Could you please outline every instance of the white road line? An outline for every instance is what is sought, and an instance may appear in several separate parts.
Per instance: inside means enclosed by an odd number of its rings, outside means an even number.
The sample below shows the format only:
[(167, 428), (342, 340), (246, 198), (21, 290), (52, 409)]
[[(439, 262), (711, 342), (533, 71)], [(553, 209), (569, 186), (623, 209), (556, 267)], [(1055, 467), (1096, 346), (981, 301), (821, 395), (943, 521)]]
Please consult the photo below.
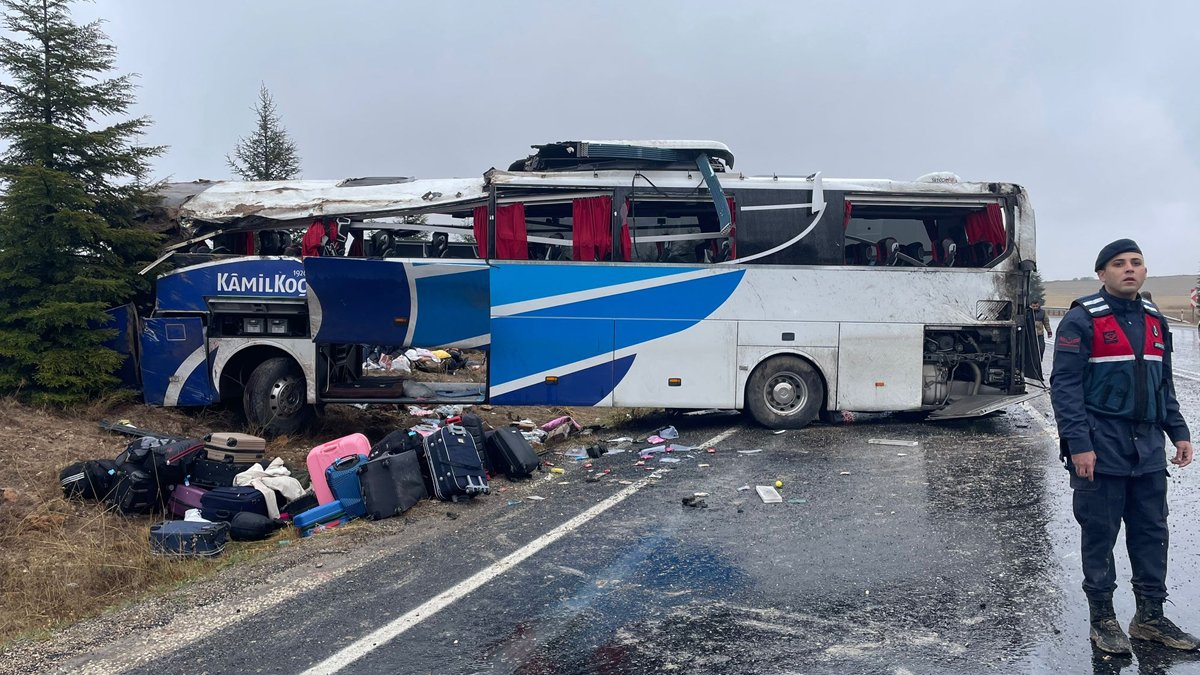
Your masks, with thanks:
[(1173, 376), (1196, 382), (1200, 382), (1200, 373), (1195, 373), (1191, 371), (1178, 369), (1179, 368), (1172, 368), (1172, 372)]
[(1020, 405), (1030, 413), (1048, 435), (1057, 440), (1058, 436), (1056, 427), (1046, 416), (1035, 408), (1028, 402), (1024, 402)]
[[(614, 494), (498, 561), (398, 618), (358, 640), (307, 670), (301, 675), (325, 675), (337, 672), (393, 639), (522, 562), (624, 500), (649, 484), (650, 478), (644, 478)], [(702, 444), (701, 448), (714, 446), (735, 433), (741, 427), (735, 425)]]

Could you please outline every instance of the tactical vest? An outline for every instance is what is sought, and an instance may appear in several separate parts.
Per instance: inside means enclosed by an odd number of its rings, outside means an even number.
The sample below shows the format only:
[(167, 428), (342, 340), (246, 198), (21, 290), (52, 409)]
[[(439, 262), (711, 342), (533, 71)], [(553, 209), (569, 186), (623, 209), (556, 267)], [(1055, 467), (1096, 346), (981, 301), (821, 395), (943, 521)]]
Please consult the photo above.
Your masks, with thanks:
[(1104, 297), (1099, 293), (1076, 300), (1071, 306), (1082, 306), (1091, 316), (1093, 334), (1089, 364), (1084, 377), (1085, 407), (1093, 413), (1141, 422), (1161, 422), (1165, 417), (1165, 396), (1167, 384), (1163, 376), (1163, 358), (1166, 351), (1165, 323), (1157, 309), (1152, 303), (1142, 299), (1145, 336), (1141, 355), (1135, 350)]

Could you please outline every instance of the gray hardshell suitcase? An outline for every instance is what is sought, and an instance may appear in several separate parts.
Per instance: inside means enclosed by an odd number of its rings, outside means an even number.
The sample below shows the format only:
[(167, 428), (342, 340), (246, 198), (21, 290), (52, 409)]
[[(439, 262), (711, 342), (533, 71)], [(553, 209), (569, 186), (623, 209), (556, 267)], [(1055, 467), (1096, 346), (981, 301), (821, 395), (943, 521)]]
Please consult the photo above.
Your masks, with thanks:
[(205, 438), (206, 454), (207, 459), (220, 462), (240, 464), (251, 464), (259, 462), (264, 459), (266, 444), (265, 439), (248, 434), (230, 432), (212, 433)]

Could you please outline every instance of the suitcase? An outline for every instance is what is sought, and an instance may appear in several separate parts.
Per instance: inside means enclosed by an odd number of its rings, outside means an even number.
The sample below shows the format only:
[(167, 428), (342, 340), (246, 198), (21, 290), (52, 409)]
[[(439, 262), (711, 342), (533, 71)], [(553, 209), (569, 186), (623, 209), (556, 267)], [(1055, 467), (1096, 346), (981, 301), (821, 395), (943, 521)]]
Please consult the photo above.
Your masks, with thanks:
[(459, 425), (450, 425), (442, 428), (425, 439), (424, 458), (432, 484), (434, 496), (441, 500), (456, 501), (464, 497), (469, 498), (489, 492), (486, 475), (470, 433)]
[(268, 509), (265, 496), (255, 488), (247, 486), (240, 487), (220, 487), (214, 488), (203, 495), (201, 499), (201, 516), (210, 521), (230, 521), (236, 513), (247, 512), (257, 513), (264, 516), (269, 516)]
[(176, 485), (171, 491), (166, 504), (166, 510), (177, 518), (183, 519), (189, 509), (202, 509), (202, 496), (209, 491), (200, 487), (189, 485)]
[(115, 462), (108, 460), (88, 460), (70, 465), (60, 472), (59, 478), (65, 499), (107, 500), (112, 492), (119, 477)]
[(414, 431), (407, 429), (400, 429), (390, 433), (377, 443), (372, 446), (368, 454), (368, 460), (373, 460), (381, 456), (414, 450), (421, 451), (423, 438)]
[(301, 537), (307, 537), (317, 532), (339, 526), (349, 521), (345, 511), (339, 501), (334, 501), (320, 505), (294, 516), (292, 522), (297, 529)]
[(326, 480), (335, 499), (342, 504), (348, 518), (352, 519), (365, 515), (365, 510), (358, 472), (359, 467), (367, 462), (367, 456), (360, 454), (340, 458), (326, 469)]
[(204, 449), (204, 441), (196, 439), (186, 439), (166, 442), (150, 437), (143, 437), (132, 442), (116, 460), (120, 468), (132, 467), (148, 473), (154, 477), (158, 484), (164, 487), (183, 483), (192, 464)]
[(325, 472), (326, 468), (340, 458), (351, 455), (368, 454), (370, 450), (370, 444), (367, 438), (359, 432), (326, 443), (315, 447), (309, 452), (306, 462), (312, 487), (320, 504), (326, 504), (335, 500), (327, 482)]
[(111, 502), (120, 513), (127, 515), (147, 514), (161, 509), (162, 503), (159, 485), (149, 473), (136, 469), (132, 469), (122, 473), (112, 492)]
[(223, 551), (228, 538), (229, 530), (229, 523), (221, 523), (190, 521), (166, 521), (151, 527), (150, 537), (151, 552), (157, 555), (185, 558), (194, 557), (210, 557), (218, 555)]
[(489, 474), (493, 475), (498, 473), (490, 464), (485, 448), (485, 426), (483, 420), (479, 416), (469, 413), (465, 413), (460, 416), (447, 418), (446, 425), (457, 424), (462, 426), (471, 434), (482, 465)]
[(513, 478), (529, 476), (541, 466), (540, 459), (522, 433), (516, 428), (507, 427), (487, 432), (486, 449), (493, 470)]
[(430, 495), (421, 473), (419, 454), (416, 450), (378, 457), (362, 465), (358, 469), (366, 517), (377, 520), (399, 515)]
[(206, 458), (215, 461), (242, 464), (252, 464), (260, 462), (264, 459), (266, 444), (265, 439), (247, 434), (235, 433), (214, 433), (206, 437)]
[(205, 457), (195, 459), (191, 466), (188, 482), (199, 486), (211, 488), (232, 486), (234, 477), (255, 465), (253, 464), (230, 463), (212, 460)]

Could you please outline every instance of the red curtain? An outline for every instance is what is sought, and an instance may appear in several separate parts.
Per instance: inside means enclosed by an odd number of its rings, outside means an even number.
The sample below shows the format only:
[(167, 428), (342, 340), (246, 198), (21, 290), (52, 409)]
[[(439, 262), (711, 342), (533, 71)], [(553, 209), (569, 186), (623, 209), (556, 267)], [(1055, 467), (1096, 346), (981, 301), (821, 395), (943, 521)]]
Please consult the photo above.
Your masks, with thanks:
[(844, 230), (848, 228), (852, 218), (852, 202), (846, 201), (844, 205), (844, 221), (843, 226)]
[(487, 259), (488, 233), (488, 206), (478, 206), (473, 211), (473, 233), (476, 240), (478, 259)]
[(969, 213), (966, 218), (966, 234), (968, 243), (988, 242), (992, 244), (994, 254), (998, 255), (1005, 250), (1006, 241), (1001, 210), (999, 204), (988, 204), (985, 210)]
[(497, 259), (507, 260), (528, 260), (528, 243), (525, 219), (525, 210), (522, 202), (498, 207), (496, 217)]
[[(320, 256), (322, 252), (322, 240), (327, 234), (327, 229), (324, 221), (319, 219), (313, 221), (303, 237), (301, 242), (302, 254), (303, 257), (314, 256)], [(329, 226), (328, 236), (332, 239), (335, 239), (337, 235), (337, 226), (336, 223)]]
[(572, 235), (573, 260), (584, 261), (605, 260), (609, 258), (612, 250), (612, 200), (610, 196), (574, 199), (572, 205), (573, 230)]

